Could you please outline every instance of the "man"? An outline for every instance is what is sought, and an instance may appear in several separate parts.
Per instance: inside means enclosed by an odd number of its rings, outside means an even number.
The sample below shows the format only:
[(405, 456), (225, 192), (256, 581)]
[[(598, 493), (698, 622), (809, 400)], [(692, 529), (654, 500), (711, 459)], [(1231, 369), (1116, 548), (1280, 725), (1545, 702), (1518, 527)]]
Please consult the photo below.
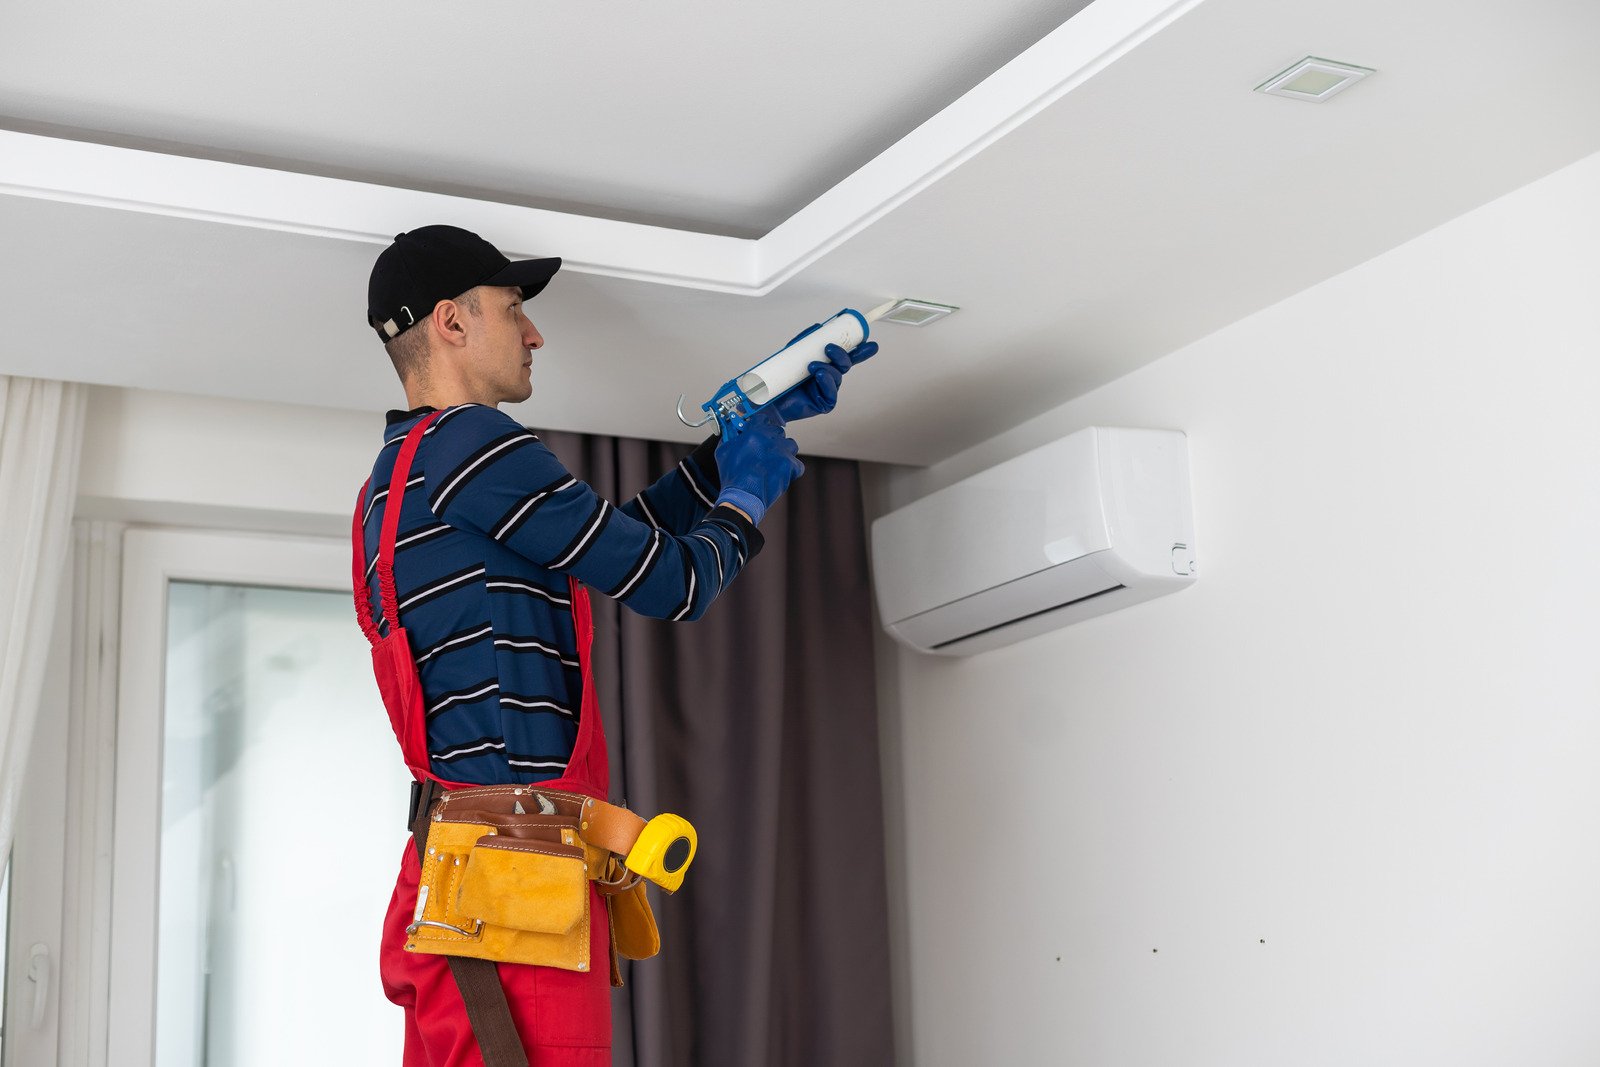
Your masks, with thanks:
[[(833, 346), (809, 379), (736, 436), (709, 439), (663, 477), (618, 507), (569, 474), (538, 438), (497, 408), (530, 397), (532, 352), (544, 343), (524, 307), (560, 268), (559, 258), (511, 262), (478, 235), (450, 226), (428, 226), (402, 234), (378, 257), (369, 282), (368, 316), (400, 375), (410, 410), (389, 412), (384, 440), (357, 512), (358, 567), (365, 566), (357, 613), (374, 641), (403, 627), (422, 692), (415, 723), (394, 721), (413, 773), (448, 786), (540, 783), (605, 799), (605, 747), (588, 675), (588, 587), (653, 618), (696, 620), (762, 548), (758, 523), (802, 468), (784, 423), (832, 410), (843, 371), (877, 351), (871, 342), (849, 354)], [(450, 960), (407, 950), (407, 927), (417, 915), (418, 849), (408, 846), (385, 925), (381, 966), (387, 996), (406, 1010), (405, 1064), (438, 1066), (482, 1063)], [(533, 1064), (609, 1067), (609, 968), (591, 965), (585, 972), (501, 963), (495, 969), (523, 1052)], [(390, 530), (393, 580), (386, 611), (380, 588), (379, 547), (397, 461), (398, 525)], [(610, 949), (603, 922), (594, 923), (591, 959), (605, 959)]]

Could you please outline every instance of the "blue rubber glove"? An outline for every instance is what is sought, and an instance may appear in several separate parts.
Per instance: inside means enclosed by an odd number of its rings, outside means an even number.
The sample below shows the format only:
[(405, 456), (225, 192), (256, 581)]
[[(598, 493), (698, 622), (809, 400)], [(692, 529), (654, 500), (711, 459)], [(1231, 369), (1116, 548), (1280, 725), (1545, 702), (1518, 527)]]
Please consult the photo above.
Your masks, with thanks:
[(786, 392), (778, 401), (774, 408), (785, 423), (831, 412), (836, 404), (841, 377), (853, 366), (868, 359), (879, 350), (875, 341), (867, 341), (849, 352), (837, 345), (829, 345), (824, 349), (829, 362), (816, 361), (808, 366), (812, 377)]
[(767, 510), (803, 470), (803, 465), (796, 457), (798, 445), (784, 434), (782, 421), (771, 409), (758, 413), (747, 422), (742, 432), (724, 436), (714, 452), (722, 486), (716, 503), (729, 503), (746, 513), (753, 523), (759, 523)]

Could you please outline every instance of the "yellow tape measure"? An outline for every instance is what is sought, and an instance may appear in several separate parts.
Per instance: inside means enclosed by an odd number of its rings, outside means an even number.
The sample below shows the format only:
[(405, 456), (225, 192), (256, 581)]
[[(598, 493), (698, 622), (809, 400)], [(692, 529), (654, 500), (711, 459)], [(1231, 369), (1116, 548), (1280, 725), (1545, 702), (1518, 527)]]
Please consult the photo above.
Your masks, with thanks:
[(649, 820), (625, 860), (626, 867), (655, 883), (668, 892), (675, 892), (682, 883), (684, 875), (697, 850), (697, 833), (686, 819), (670, 813), (663, 813)]

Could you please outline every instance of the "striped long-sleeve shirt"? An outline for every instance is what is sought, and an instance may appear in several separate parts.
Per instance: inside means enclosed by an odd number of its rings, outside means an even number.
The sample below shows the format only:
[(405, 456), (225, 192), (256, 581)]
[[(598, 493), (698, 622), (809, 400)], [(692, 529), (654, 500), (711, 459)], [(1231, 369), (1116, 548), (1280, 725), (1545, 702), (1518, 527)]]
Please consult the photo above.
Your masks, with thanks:
[[(711, 438), (664, 476), (620, 507), (608, 502), (571, 474), (533, 433), (493, 407), (471, 404), (447, 408), (424, 434), (407, 483), (396, 542), (395, 572), (401, 623), (409, 634), (427, 706), (428, 741), (433, 772), (449, 780), (489, 784), (540, 781), (561, 775), (575, 743), (582, 689), (567, 575), (649, 617), (688, 621), (699, 617), (762, 545), (761, 534), (738, 511), (714, 504), (720, 487)], [(363, 506), (368, 588), (375, 618), (381, 618), (375, 564), (387, 490), (401, 440), (429, 408), (406, 412), (391, 412)]]

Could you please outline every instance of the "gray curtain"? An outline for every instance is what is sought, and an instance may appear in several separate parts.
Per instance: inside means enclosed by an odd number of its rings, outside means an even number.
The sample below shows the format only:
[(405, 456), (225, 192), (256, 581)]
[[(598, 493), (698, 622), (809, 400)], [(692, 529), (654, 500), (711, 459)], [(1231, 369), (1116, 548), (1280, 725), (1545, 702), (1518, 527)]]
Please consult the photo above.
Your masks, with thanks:
[[(660, 957), (628, 966), (626, 987), (615, 992), (616, 1063), (620, 1067), (885, 1067), (893, 1062), (882, 807), (868, 574), (858, 464), (803, 456), (807, 469), (763, 521), (764, 549), (699, 622), (676, 625), (642, 618), (596, 596), (596, 681), (610, 744), (613, 795), (645, 815), (669, 810), (691, 819), (699, 833), (699, 852), (681, 891), (670, 896), (651, 889), (664, 944)], [(687, 446), (565, 433), (542, 433), (541, 437), (572, 471), (614, 502), (624, 502), (687, 454)]]

